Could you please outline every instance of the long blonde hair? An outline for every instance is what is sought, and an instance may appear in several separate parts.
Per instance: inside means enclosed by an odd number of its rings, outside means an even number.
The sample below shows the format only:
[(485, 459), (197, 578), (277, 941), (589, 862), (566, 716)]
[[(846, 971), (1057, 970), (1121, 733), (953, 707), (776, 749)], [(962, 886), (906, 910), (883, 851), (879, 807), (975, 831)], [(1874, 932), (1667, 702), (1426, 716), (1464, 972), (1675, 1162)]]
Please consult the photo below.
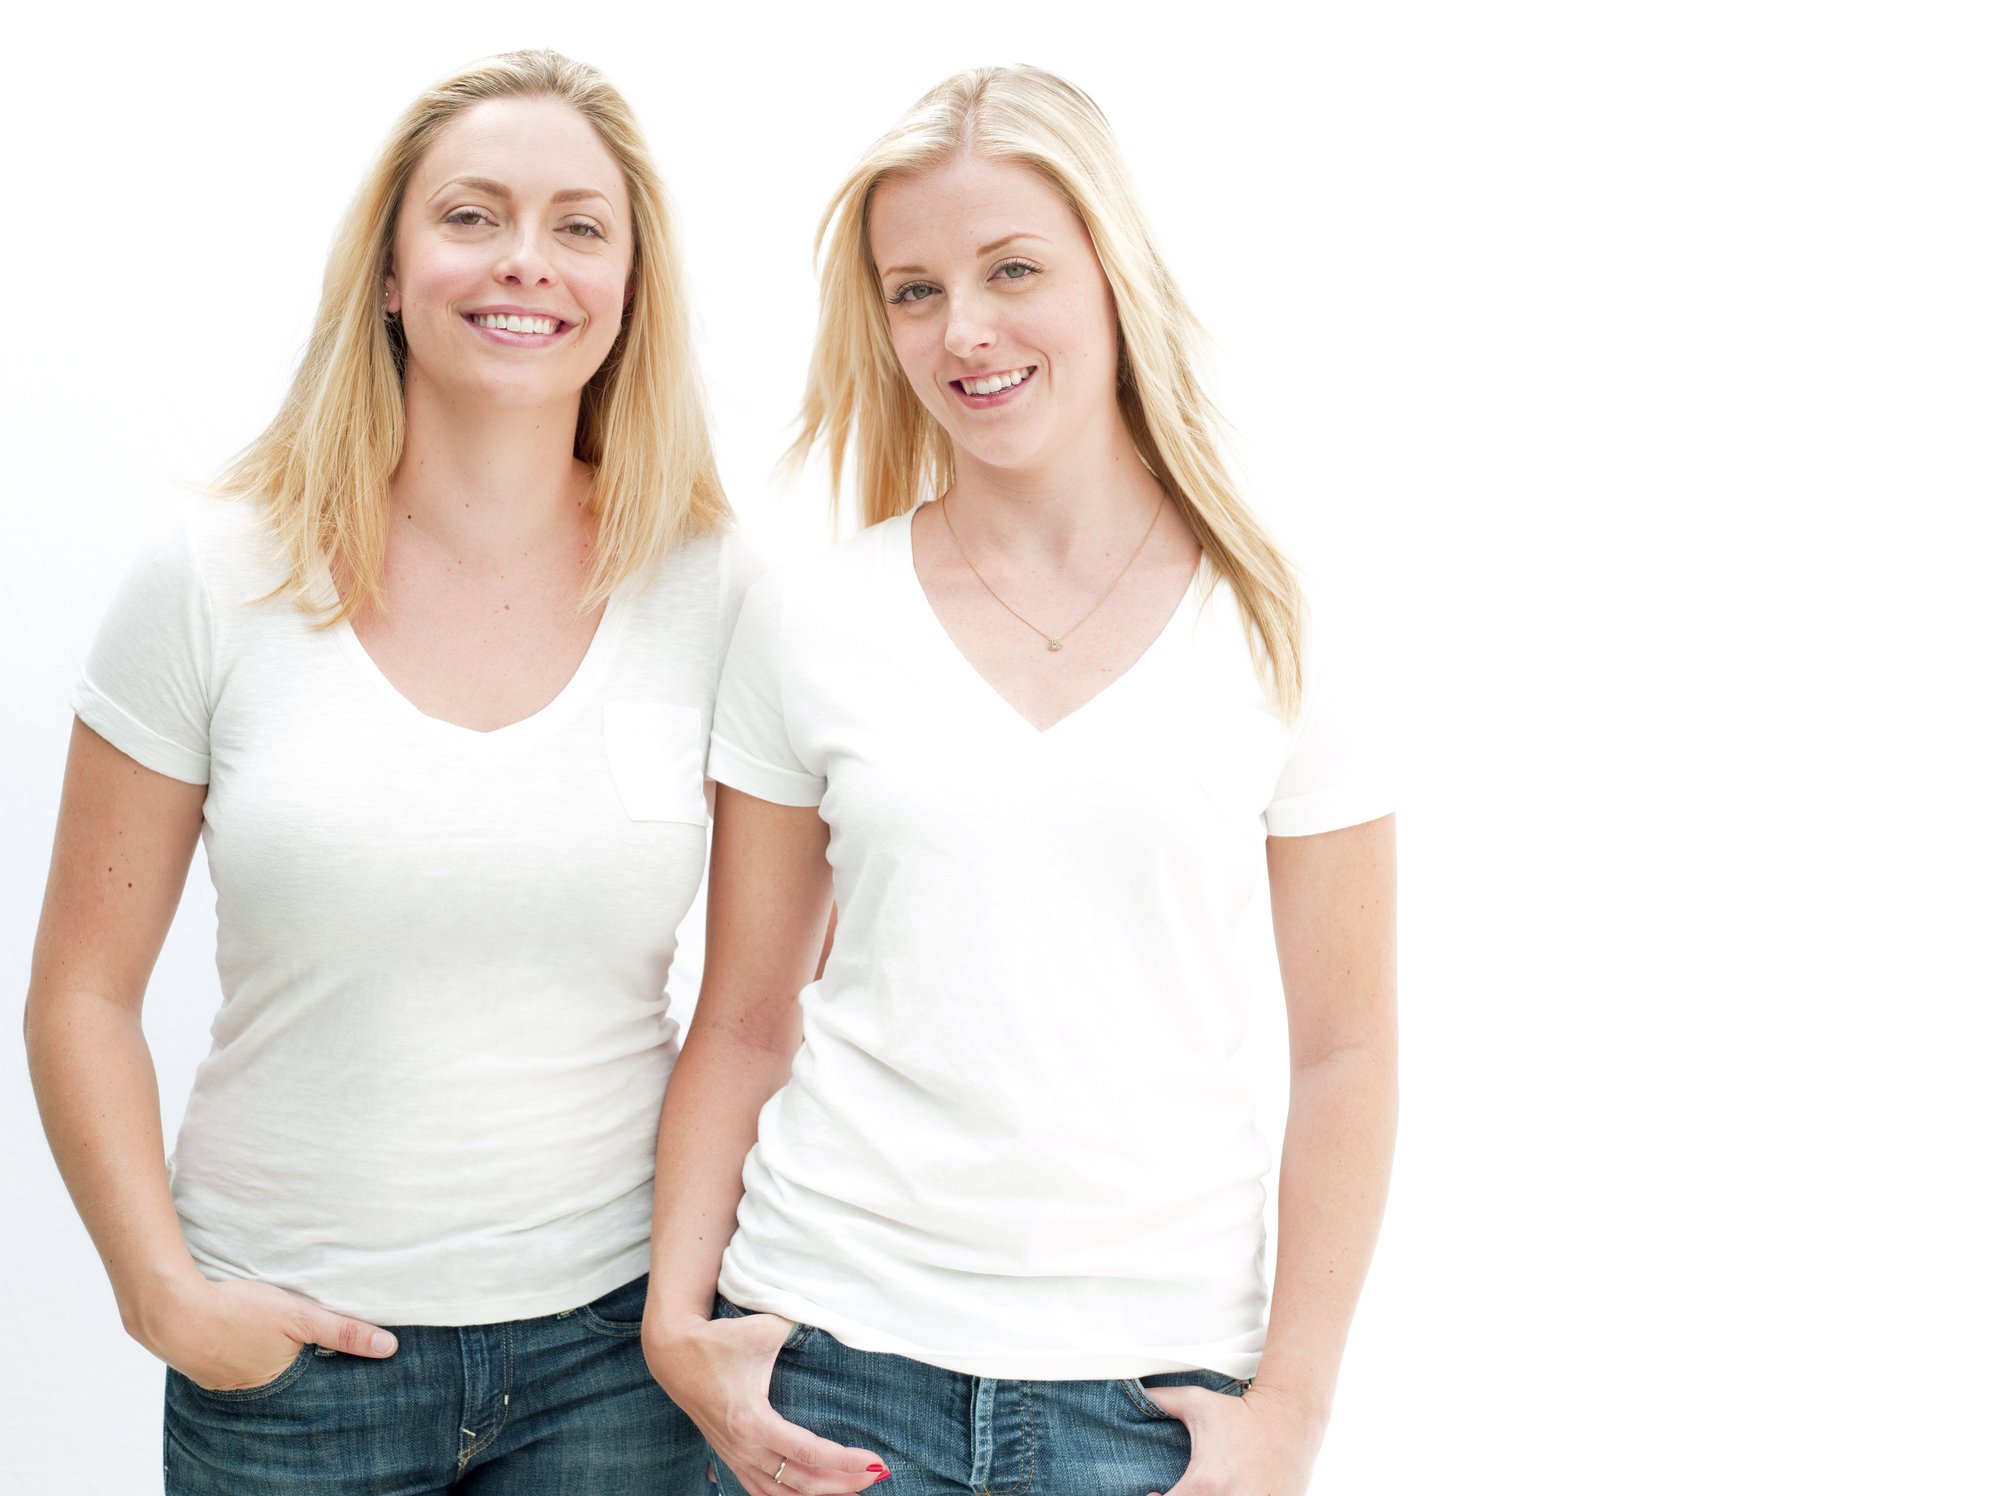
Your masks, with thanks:
[(596, 69), (547, 50), (504, 53), (449, 76), (421, 95), (396, 123), (338, 231), (308, 348), (280, 410), (266, 430), (220, 474), (218, 490), (261, 503), (291, 565), (288, 586), (305, 605), (322, 562), (344, 581), (344, 595), (322, 622), (337, 623), (377, 596), (381, 585), (388, 485), (403, 452), (402, 333), (383, 315), (382, 290), (408, 178), (432, 143), (465, 109), (495, 98), (550, 98), (571, 106), (591, 125), (621, 168), (628, 191), (634, 236), (630, 302), (612, 350), (582, 391), (574, 452), (595, 470), (590, 505), (598, 520), (591, 575), (580, 606), (597, 606), (626, 578), (645, 572), (681, 543), (729, 521), (731, 512), (716, 472), (705, 404), (695, 366), (675, 229), (668, 198), (628, 103)]
[(1032, 67), (988, 68), (958, 73), (932, 90), (867, 152), (836, 193), (817, 230), (821, 270), (820, 318), (798, 435), (787, 460), (801, 464), (818, 442), (826, 445), (838, 503), (846, 460), (852, 456), (863, 522), (875, 525), (949, 489), (954, 479), (951, 441), (909, 387), (894, 350), (868, 239), (872, 194), (887, 177), (915, 175), (965, 154), (1020, 164), (1040, 173), (1080, 216), (1112, 289), (1121, 333), (1116, 398), (1138, 454), (1180, 509), (1216, 573), (1229, 584), (1241, 607), (1250, 645), (1283, 716), (1294, 717), (1302, 697), (1302, 591), (1295, 570), (1237, 492), (1226, 469), (1217, 435), (1221, 418), (1196, 379), (1197, 321), (1162, 260), (1104, 116), (1086, 93), (1050, 73)]

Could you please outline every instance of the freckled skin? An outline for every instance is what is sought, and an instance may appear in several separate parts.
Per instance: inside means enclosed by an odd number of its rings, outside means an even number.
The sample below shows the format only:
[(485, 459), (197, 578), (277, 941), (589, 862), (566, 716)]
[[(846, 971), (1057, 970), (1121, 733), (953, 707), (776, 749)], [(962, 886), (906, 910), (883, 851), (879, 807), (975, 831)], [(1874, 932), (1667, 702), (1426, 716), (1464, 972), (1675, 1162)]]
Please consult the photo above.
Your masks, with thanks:
[[(1113, 296), (1085, 226), (1061, 196), (1038, 174), (1015, 163), (966, 157), (915, 177), (888, 179), (873, 198), (869, 233), (873, 260), (878, 267), (917, 266), (916, 273), (891, 274), (883, 287), (888, 301), (916, 281), (928, 293), (886, 308), (892, 344), (916, 396), (950, 435), (960, 467), (972, 462), (1014, 472), (1061, 466), (1118, 438), (1121, 428), (1115, 378), (1120, 334)], [(976, 410), (964, 405), (952, 382), (960, 377), (1028, 366), (1037, 370), (1030, 384), (1004, 407)], [(981, 248), (1014, 233), (1025, 235), (985, 254)], [(1006, 267), (1019, 260), (1035, 272), (1013, 276)]]

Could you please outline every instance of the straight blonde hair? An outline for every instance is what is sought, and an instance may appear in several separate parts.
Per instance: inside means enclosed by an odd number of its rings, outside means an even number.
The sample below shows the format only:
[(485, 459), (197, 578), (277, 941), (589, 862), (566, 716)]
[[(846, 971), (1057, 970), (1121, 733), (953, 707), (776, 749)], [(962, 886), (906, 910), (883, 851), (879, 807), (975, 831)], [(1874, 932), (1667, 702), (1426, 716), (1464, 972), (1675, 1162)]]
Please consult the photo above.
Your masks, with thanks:
[(932, 90), (867, 152), (835, 194), (816, 233), (821, 266), (820, 317), (798, 436), (786, 457), (796, 467), (824, 443), (838, 505), (846, 461), (852, 458), (863, 522), (872, 525), (946, 492), (954, 478), (951, 441), (910, 389), (894, 350), (868, 237), (871, 200), (881, 181), (919, 174), (966, 154), (1024, 165), (1046, 179), (1082, 219), (1112, 289), (1120, 333), (1116, 399), (1139, 455), (1179, 508), (1216, 573), (1232, 587), (1265, 685), (1286, 718), (1293, 719), (1302, 703), (1302, 589), (1294, 568), (1238, 493), (1226, 469), (1217, 433), (1223, 422), (1195, 375), (1200, 326), (1161, 258), (1104, 115), (1085, 93), (1050, 73), (1032, 67), (988, 68), (958, 73)]
[(696, 372), (675, 227), (667, 194), (629, 105), (598, 70), (547, 50), (504, 53), (446, 78), (421, 95), (396, 123), (337, 232), (309, 345), (277, 417), (218, 477), (218, 490), (262, 504), (290, 565), (289, 588), (305, 607), (322, 563), (341, 579), (345, 592), (321, 622), (337, 624), (380, 595), (386, 532), (386, 499), (405, 441), (402, 330), (384, 315), (382, 295), (403, 195), (424, 153), (461, 112), (490, 99), (550, 98), (571, 106), (592, 126), (623, 172), (635, 231), (629, 303), (611, 352), (583, 389), (573, 452), (594, 469), (590, 505), (598, 520), (591, 573), (580, 608), (597, 607), (627, 578), (644, 573), (688, 539), (730, 522), (731, 511), (716, 472), (705, 403)]

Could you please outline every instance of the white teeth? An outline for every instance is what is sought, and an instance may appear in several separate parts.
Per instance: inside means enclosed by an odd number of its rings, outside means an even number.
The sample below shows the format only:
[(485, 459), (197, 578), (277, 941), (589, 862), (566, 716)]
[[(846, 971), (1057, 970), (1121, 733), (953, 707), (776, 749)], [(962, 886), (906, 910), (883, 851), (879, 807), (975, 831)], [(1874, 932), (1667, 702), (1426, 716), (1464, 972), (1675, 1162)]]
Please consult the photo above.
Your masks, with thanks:
[(1027, 367), (998, 375), (988, 376), (978, 379), (961, 381), (963, 389), (971, 395), (986, 395), (1021, 383), (1031, 370)]
[(480, 314), (473, 319), (477, 325), (498, 330), (506, 330), (519, 333), (554, 334), (557, 330), (557, 319), (545, 317), (504, 314)]

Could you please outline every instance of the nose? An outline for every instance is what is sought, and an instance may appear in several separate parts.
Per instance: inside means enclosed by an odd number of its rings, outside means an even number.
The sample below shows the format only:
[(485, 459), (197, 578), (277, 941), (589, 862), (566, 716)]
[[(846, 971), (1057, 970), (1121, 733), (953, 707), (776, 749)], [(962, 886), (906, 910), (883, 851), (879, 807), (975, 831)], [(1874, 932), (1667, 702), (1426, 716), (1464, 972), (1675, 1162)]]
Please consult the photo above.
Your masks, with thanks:
[(525, 218), (510, 237), (494, 267), (496, 281), (510, 285), (543, 285), (551, 283), (554, 277), (551, 265), (545, 255), (539, 224)]
[(995, 329), (991, 320), (984, 315), (983, 305), (979, 297), (956, 297), (950, 304), (945, 331), (945, 348), (954, 358), (967, 358), (996, 341)]

